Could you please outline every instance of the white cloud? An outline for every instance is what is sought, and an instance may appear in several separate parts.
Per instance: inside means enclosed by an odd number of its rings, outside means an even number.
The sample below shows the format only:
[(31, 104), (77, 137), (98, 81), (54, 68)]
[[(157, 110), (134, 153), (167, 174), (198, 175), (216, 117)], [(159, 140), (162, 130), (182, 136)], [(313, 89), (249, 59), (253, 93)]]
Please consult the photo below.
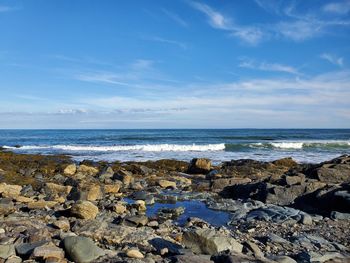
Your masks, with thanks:
[(162, 9), (163, 13), (167, 15), (167, 16), (178, 24), (184, 27), (188, 27), (188, 23), (177, 14), (166, 9)]
[(264, 32), (260, 28), (253, 26), (243, 26), (233, 23), (231, 18), (215, 10), (209, 6), (205, 4), (197, 2), (191, 2), (192, 6), (206, 15), (208, 19), (209, 24), (214, 28), (230, 32), (230, 35), (236, 37), (242, 41), (247, 43), (251, 45), (255, 45), (262, 41), (264, 36)]
[(153, 37), (146, 38), (146, 40), (147, 40), (163, 43), (167, 44), (174, 45), (185, 50), (188, 48), (187, 44), (182, 42), (168, 39), (156, 36)]
[(297, 69), (291, 66), (281, 64), (277, 63), (257, 62), (251, 59), (243, 58), (245, 59), (241, 59), (241, 61), (239, 65), (239, 67), (252, 69), (264, 71), (271, 71), (282, 72), (299, 75), (300, 74)]
[(323, 11), (330, 13), (342, 15), (344, 15), (350, 12), (350, 1), (348, 0), (344, 0), (346, 1), (341, 1), (337, 2), (329, 3), (323, 6)]
[(137, 60), (136, 61), (131, 64), (133, 65), (131, 65), (133, 69), (138, 70), (145, 70), (152, 69), (155, 62), (152, 60), (139, 59)]
[(320, 55), (320, 59), (321, 58), (328, 61), (329, 62), (335, 65), (339, 66), (343, 66), (344, 59), (342, 58), (344, 57), (339, 57), (328, 53), (324, 53)]

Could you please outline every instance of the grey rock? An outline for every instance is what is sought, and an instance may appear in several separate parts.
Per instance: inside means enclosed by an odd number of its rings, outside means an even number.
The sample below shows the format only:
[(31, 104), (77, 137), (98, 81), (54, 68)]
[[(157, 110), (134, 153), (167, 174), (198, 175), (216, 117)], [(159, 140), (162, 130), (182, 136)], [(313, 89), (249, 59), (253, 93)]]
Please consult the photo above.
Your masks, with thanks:
[(183, 236), (183, 242), (185, 246), (191, 249), (194, 253), (199, 254), (210, 254), (210, 255), (226, 250), (237, 252), (241, 252), (243, 247), (243, 246), (234, 239), (226, 234), (223, 234), (211, 229), (195, 229), (190, 231), (185, 232)]
[(10, 214), (14, 212), (15, 211), (15, 207), (11, 199), (9, 198), (1, 198), (0, 201), (0, 216), (3, 215), (5, 216)]
[(105, 254), (103, 250), (100, 248), (89, 238), (78, 236), (68, 236), (63, 240), (65, 250), (66, 252), (69, 256), (74, 262), (82, 263), (87, 262), (92, 262)]
[(331, 216), (332, 219), (345, 220), (349, 220), (350, 218), (350, 213), (343, 213), (335, 211), (332, 211), (330, 216)]
[(6, 245), (0, 245), (0, 258), (5, 259), (9, 258), (9, 257), (14, 255), (16, 254), (14, 245), (13, 244), (10, 244)]
[(143, 215), (137, 215), (133, 216), (128, 216), (126, 217), (124, 222), (126, 225), (137, 226), (145, 226), (148, 222), (148, 217)]
[(281, 263), (297, 263), (297, 261), (296, 261), (290, 257), (286, 256), (274, 256), (269, 259), (271, 259), (276, 262)]
[(302, 224), (307, 225), (312, 225), (313, 220), (311, 216), (310, 215), (305, 213), (306, 214), (302, 214), (301, 221)]
[(35, 248), (38, 247), (39, 247), (47, 243), (49, 241), (44, 240), (40, 241), (31, 243), (23, 243), (16, 246), (15, 249), (18, 255), (21, 256), (27, 256), (31, 255)]

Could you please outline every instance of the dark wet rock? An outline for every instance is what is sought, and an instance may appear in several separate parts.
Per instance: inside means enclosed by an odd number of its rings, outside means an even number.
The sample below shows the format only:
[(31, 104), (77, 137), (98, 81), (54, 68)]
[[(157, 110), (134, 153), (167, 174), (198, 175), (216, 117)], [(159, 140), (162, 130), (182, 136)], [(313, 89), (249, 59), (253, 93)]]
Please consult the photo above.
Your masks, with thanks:
[(250, 183), (252, 180), (248, 178), (232, 177), (230, 178), (223, 178), (212, 180), (211, 186), (211, 190), (215, 192), (217, 192), (222, 191), (225, 187), (235, 185), (239, 185), (243, 184)]
[(226, 234), (221, 233), (211, 229), (196, 229), (185, 232), (183, 236), (183, 242), (185, 246), (191, 249), (194, 253), (199, 254), (207, 254), (211, 255), (223, 251), (228, 250), (238, 252), (242, 251), (243, 246), (234, 239)]
[(290, 186), (298, 184), (304, 184), (305, 180), (305, 175), (301, 173), (299, 173), (295, 175), (286, 175), (283, 179), (285, 184)]
[(148, 241), (158, 252), (159, 253), (164, 249), (166, 248), (168, 252), (168, 254), (173, 255), (177, 255), (181, 254), (181, 249), (182, 251), (183, 247), (173, 242), (166, 240), (162, 238), (155, 238)]
[(263, 263), (268, 261), (263, 261), (260, 259), (256, 259), (247, 255), (245, 255), (238, 253), (234, 253), (230, 252), (229, 254), (225, 253), (222, 253), (217, 255), (213, 255), (210, 259), (216, 263), (235, 263), (239, 262), (250, 263)]
[(199, 158), (195, 158), (193, 159), (192, 159), (189, 165), (187, 172), (190, 174), (206, 174), (210, 172), (212, 165), (210, 160), (209, 159)]
[(71, 237), (66, 237), (63, 242), (66, 253), (68, 254), (70, 258), (76, 262), (92, 262), (105, 254), (103, 250), (100, 248), (89, 238), (78, 236), (69, 236)]

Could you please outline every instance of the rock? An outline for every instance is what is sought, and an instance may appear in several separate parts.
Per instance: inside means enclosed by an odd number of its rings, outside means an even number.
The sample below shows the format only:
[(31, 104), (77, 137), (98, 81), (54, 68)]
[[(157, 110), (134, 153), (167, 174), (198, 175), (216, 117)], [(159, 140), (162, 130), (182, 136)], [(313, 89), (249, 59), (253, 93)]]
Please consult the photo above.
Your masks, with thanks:
[(32, 257), (36, 258), (49, 259), (47, 258), (53, 259), (60, 260), (64, 258), (64, 251), (60, 248), (57, 247), (52, 244), (47, 244), (49, 245), (45, 245), (38, 247), (35, 248), (32, 254)]
[(179, 245), (173, 242), (166, 240), (162, 238), (155, 238), (153, 239), (148, 241), (157, 251), (160, 255), (162, 250), (164, 251), (165, 249), (167, 250), (167, 254), (176, 255), (181, 254), (182, 246)]
[(125, 205), (118, 203), (116, 205), (115, 203), (112, 207), (113, 211), (117, 213), (118, 214), (122, 214), (126, 212), (126, 210), (127, 210)]
[(291, 176), (285, 176), (284, 179), (286, 185), (288, 185), (303, 184), (305, 181), (305, 175), (300, 173), (299, 174)]
[(315, 175), (318, 180), (323, 182), (330, 183), (339, 183), (350, 182), (350, 165), (349, 163), (345, 163), (335, 164), (333, 159), (331, 162), (325, 163), (320, 167), (311, 172)]
[(125, 217), (125, 222), (127, 223), (131, 223), (131, 225), (142, 226), (143, 226), (147, 225), (148, 221), (148, 217), (143, 215), (138, 215), (140, 216), (129, 216)]
[(78, 201), (71, 207), (70, 211), (71, 215), (72, 215), (78, 218), (85, 219), (94, 219), (97, 215), (99, 212), (99, 210), (97, 206), (96, 206), (92, 203), (88, 201)]
[(332, 219), (345, 220), (350, 220), (350, 213), (343, 213), (335, 211), (332, 211), (330, 216), (331, 216)]
[(105, 254), (103, 250), (100, 248), (89, 238), (78, 236), (70, 236), (65, 238), (64, 238), (63, 242), (65, 251), (73, 261), (79, 263), (88, 262), (92, 262)]
[(0, 201), (0, 216), (6, 216), (12, 213), (16, 210), (14, 204), (11, 200), (10, 198), (1, 198)]
[(55, 221), (54, 220), (53, 225), (59, 229), (63, 229), (61, 230), (66, 231), (70, 230), (70, 224), (68, 220), (66, 219), (63, 219), (59, 220)]
[(111, 193), (118, 193), (120, 189), (121, 185), (119, 184), (109, 184), (107, 185), (108, 184), (104, 185), (104, 191), (106, 194)]
[(134, 181), (134, 179), (132, 175), (124, 175), (122, 178), (122, 180), (123, 184), (127, 187), (131, 185)]
[(138, 201), (135, 201), (134, 205), (135, 205), (138, 211), (145, 211), (147, 210), (146, 206), (145, 201), (141, 200), (136, 200)]
[(192, 159), (188, 168), (188, 171), (186, 171), (190, 174), (206, 174), (210, 172), (211, 168), (211, 162), (209, 159), (199, 158), (196, 158)]
[(103, 181), (107, 179), (111, 179), (114, 175), (114, 169), (113, 171), (112, 167), (107, 167), (101, 174), (99, 177), (100, 180)]
[(250, 250), (252, 251), (252, 252), (256, 258), (264, 258), (264, 254), (256, 244), (250, 241), (246, 241), (244, 245)]
[(270, 258), (272, 259), (272, 260), (279, 263), (297, 263), (297, 261), (296, 261), (290, 257), (286, 256), (274, 256)]
[[(6, 261), (6, 263), (22, 263), (22, 259), (20, 257), (16, 256), (13, 256), (9, 257)], [(49, 263), (48, 261), (47, 263)]]
[(3, 198), (13, 198), (20, 195), (21, 189), (22, 191), (22, 186), (18, 185), (13, 185), (4, 183), (0, 183), (0, 194), (1, 194)]
[(277, 160), (273, 161), (272, 163), (277, 166), (284, 166), (289, 168), (294, 167), (298, 165), (298, 163), (291, 158), (289, 156), (288, 158), (284, 158)]
[(99, 200), (103, 198), (103, 193), (102, 193), (100, 185), (96, 184), (92, 184), (94, 185), (89, 185), (86, 189), (86, 200), (89, 201), (94, 201)]
[(80, 173), (85, 174), (83, 175), (93, 176), (97, 175), (99, 172), (99, 170), (97, 168), (83, 164), (82, 164), (78, 167), (77, 171)]
[(71, 176), (75, 174), (77, 170), (77, 168), (75, 164), (69, 164), (69, 165), (65, 167), (63, 173), (66, 175)]
[(46, 239), (41, 241), (29, 243), (24, 243), (20, 244), (15, 247), (17, 254), (22, 257), (24, 256), (26, 257), (31, 255), (35, 248), (39, 247), (47, 243)]
[(0, 258), (5, 259), (9, 258), (11, 256), (16, 255), (15, 246), (13, 244), (5, 245), (1, 245), (0, 243)]
[(144, 258), (144, 255), (137, 249), (129, 249), (126, 253), (127, 256), (131, 258), (135, 258), (140, 259)]
[(72, 188), (72, 186), (65, 186), (53, 183), (46, 183), (45, 187), (45, 191), (47, 194), (56, 195), (62, 195), (67, 196), (70, 192)]
[(167, 188), (171, 188), (175, 189), (176, 187), (176, 182), (174, 182), (166, 180), (159, 180), (158, 183), (159, 186), (166, 189)]
[(302, 214), (301, 221), (302, 224), (307, 225), (312, 225), (313, 221), (312, 217), (308, 214)]
[(29, 203), (27, 204), (29, 205), (27, 205), (29, 209), (39, 209), (52, 208), (56, 205), (59, 204), (55, 201), (50, 201), (40, 200), (40, 201)]
[(210, 255), (218, 253), (222, 251), (228, 250), (241, 253), (243, 246), (234, 239), (226, 234), (222, 234), (214, 230), (208, 229), (196, 229), (194, 230), (185, 232), (183, 236), (183, 242), (185, 246), (191, 249), (194, 253), (199, 254), (208, 254)]
[[(204, 255), (203, 255), (186, 254), (182, 255), (178, 255), (171, 258), (173, 260), (170, 262), (179, 263), (213, 263), (208, 256)], [(221, 261), (219, 262), (223, 262), (227, 263), (227, 261)]]
[(226, 187), (228, 186), (245, 184), (248, 183), (250, 183), (252, 180), (248, 178), (233, 177), (231, 178), (222, 178), (214, 180), (212, 180), (211, 189), (216, 192), (221, 191)]
[(21, 203), (31, 203), (36, 201), (32, 198), (23, 196), (18, 196), (14, 198), (16, 202)]

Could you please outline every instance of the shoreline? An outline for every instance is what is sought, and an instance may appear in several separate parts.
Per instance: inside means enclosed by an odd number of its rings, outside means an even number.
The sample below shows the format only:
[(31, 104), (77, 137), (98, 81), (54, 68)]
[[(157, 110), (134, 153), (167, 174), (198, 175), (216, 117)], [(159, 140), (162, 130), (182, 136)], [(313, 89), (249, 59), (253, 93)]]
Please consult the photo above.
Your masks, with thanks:
[[(300, 164), (289, 158), (266, 162), (250, 160), (233, 160), (214, 165), (207, 159), (194, 159), (190, 162), (167, 160), (136, 162), (75, 161), (67, 155), (20, 154), (0, 149), (0, 262), (20, 262), (28, 259), (46, 262), (224, 262), (326, 262), (332, 258), (345, 263), (350, 257), (350, 156), (346, 155), (318, 164)], [(80, 250), (74, 249), (74, 244), (79, 244)], [(81, 250), (89, 251), (85, 255)]]

